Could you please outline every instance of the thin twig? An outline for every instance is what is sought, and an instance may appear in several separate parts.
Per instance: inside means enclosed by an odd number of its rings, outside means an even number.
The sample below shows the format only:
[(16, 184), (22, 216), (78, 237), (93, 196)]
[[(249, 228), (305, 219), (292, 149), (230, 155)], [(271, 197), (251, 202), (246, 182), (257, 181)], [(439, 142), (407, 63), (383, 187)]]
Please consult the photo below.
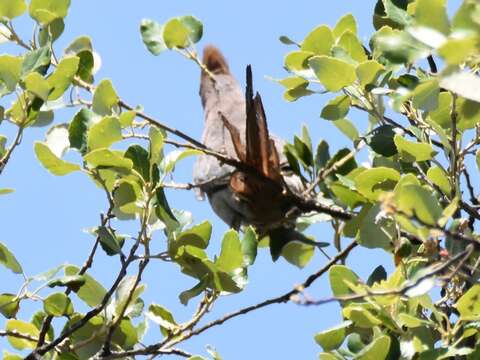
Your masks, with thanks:
[(12, 144), (4, 155), (0, 160), (0, 173), (1, 175), (3, 171), (7, 164), (10, 159), (13, 152), (18, 145), (20, 145), (24, 128), (23, 126), (19, 126), (14, 140)]
[[(320, 269), (316, 272), (312, 274), (300, 285), (296, 286), (291, 290), (286, 293), (263, 301), (257, 304), (245, 307), (208, 323), (201, 327), (193, 330), (181, 336), (179, 336), (167, 343), (162, 342), (148, 346), (142, 349), (112, 354), (111, 356), (116, 355), (118, 359), (124, 356), (130, 356), (154, 354), (159, 351), (163, 351), (165, 346), (169, 348), (180, 342), (202, 333), (213, 327), (219, 326), (229, 320), (246, 314), (273, 304), (287, 303), (295, 296), (310, 286), (340, 260), (348, 256), (351, 251), (357, 246), (355, 240), (339, 253)], [(113, 357), (108, 357), (104, 359), (113, 359)]]
[(299, 299), (296, 303), (300, 305), (322, 305), (333, 302), (339, 302), (357, 300), (363, 300), (370, 297), (397, 296), (402, 296), (407, 295), (408, 292), (418, 286), (424, 281), (432, 278), (446, 271), (449, 267), (458, 262), (459, 264), (452, 272), (450, 277), (456, 274), (459, 268), (469, 259), (475, 248), (473, 244), (469, 244), (465, 250), (457, 254), (450, 259), (434, 267), (427, 273), (412, 281), (407, 281), (403, 287), (397, 289), (382, 291), (372, 291), (365, 289), (366, 292), (362, 294), (356, 294), (341, 296), (334, 296), (316, 300), (308, 299)]

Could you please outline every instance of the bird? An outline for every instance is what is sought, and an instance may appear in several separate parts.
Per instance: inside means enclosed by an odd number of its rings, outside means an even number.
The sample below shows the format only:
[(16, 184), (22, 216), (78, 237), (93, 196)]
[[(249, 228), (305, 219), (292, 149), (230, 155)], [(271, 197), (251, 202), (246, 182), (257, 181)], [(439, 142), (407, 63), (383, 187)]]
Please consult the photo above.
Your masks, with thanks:
[(246, 68), (246, 90), (244, 95), (238, 82), (231, 72), (227, 61), (219, 49), (211, 44), (204, 48), (202, 61), (204, 65), (200, 78), (200, 96), (205, 116), (202, 143), (210, 149), (237, 160), (245, 165), (245, 169), (235, 168), (210, 155), (202, 154), (196, 160), (193, 171), (193, 179), (199, 199), (204, 199), (206, 195), (214, 212), (231, 228), (239, 229), (243, 226), (253, 225), (261, 234), (278, 233), (278, 229), (292, 228), (299, 213), (295, 206), (295, 195), (303, 192), (304, 186), (299, 177), (287, 172), (288, 162), (283, 152), (285, 141), (269, 133), (265, 113), (260, 94), (253, 95), (253, 85), (251, 65)]

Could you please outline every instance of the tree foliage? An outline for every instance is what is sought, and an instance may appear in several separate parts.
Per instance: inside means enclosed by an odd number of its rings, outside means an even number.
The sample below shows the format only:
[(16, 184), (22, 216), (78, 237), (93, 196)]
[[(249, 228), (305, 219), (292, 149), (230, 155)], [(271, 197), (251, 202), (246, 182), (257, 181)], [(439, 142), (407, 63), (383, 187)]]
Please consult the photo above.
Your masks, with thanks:
[[(189, 190), (195, 185), (170, 183), (166, 180), (182, 159), (204, 153), (234, 165), (236, 161), (209, 149), (185, 133), (160, 122), (121, 98), (110, 79), (94, 79), (100, 61), (89, 37), (78, 37), (60, 54), (55, 43), (63, 33), (70, 0), (3, 0), (0, 4), (0, 40), (17, 44), (23, 51), (22, 55), (0, 54), (0, 119), (16, 126), (15, 138), (0, 137), (0, 173), (12, 162), (23, 133), (34, 127), (49, 127), (44, 140), (31, 145), (44, 169), (59, 177), (80, 171), (104, 192), (106, 208), (99, 225), (91, 231), (94, 241), (84, 266), (66, 264), (29, 278), (7, 246), (0, 242), (0, 265), (19, 276), (19, 293), (0, 293), (0, 313), (5, 319), (0, 335), (6, 337), (12, 348), (49, 359), (132, 358), (136, 355), (174, 354), (200, 360), (176, 346), (230, 319), (282, 302), (316, 306), (335, 301), (341, 303), (343, 323), (312, 335), (321, 348), (320, 359), (442, 359), (458, 357), (477, 359), (480, 353), (478, 268), (480, 237), (477, 233), (480, 204), (474, 179), (478, 179), (480, 131), (480, 6), (476, 0), (465, 0), (449, 17), (445, 0), (378, 0), (372, 13), (375, 32), (365, 44), (358, 36), (355, 17), (347, 13), (333, 28), (322, 24), (297, 42), (284, 35), (279, 40), (291, 49), (283, 60), (288, 76), (276, 81), (285, 88), (284, 99), (289, 102), (324, 93), (335, 94), (321, 108), (321, 118), (332, 122), (349, 140), (352, 146), (333, 151), (326, 140), (312, 139), (305, 126), (284, 149), (291, 169), (303, 180), (306, 190), (300, 207), (304, 212), (295, 225), (300, 232), (316, 222), (331, 222), (335, 256), (293, 290), (205, 323), (203, 317), (221, 295), (239, 293), (247, 286), (249, 266), (254, 266), (258, 244), (269, 246), (273, 260), (281, 256), (297, 267), (304, 267), (316, 252), (329, 245), (306, 237), (304, 243), (276, 237), (259, 239), (253, 227), (224, 233), (219, 254), (212, 258), (207, 254), (213, 228), (209, 222), (193, 224), (186, 211), (172, 209), (163, 189), (173, 187)], [(183, 324), (162, 304), (144, 304), (142, 274), (151, 261), (167, 261), (198, 283), (178, 295), (183, 305), (200, 297), (198, 310)], [(199, 19), (188, 15), (164, 21), (143, 20), (140, 25), (141, 40), (153, 55), (173, 50), (208, 72), (197, 55), (195, 44), (202, 39), (203, 26)], [(392, 255), (395, 271), (388, 273), (381, 267), (372, 268), (370, 277), (362, 279), (344, 261), (355, 247), (379, 248)], [(103, 285), (89, 274), (99, 250), (120, 260), (113, 283)], [(327, 273), (333, 295), (324, 299), (307, 296), (304, 289)], [(19, 37), (13, 24), (28, 12), (35, 26), (33, 41), (28, 42)], [(37, 292), (51, 289), (30, 320), (16, 318), (22, 303), (38, 299)], [(162, 338), (158, 342), (140, 347), (149, 321), (160, 327)], [(74, 106), (77, 110), (70, 122), (52, 125), (57, 109)], [(126, 219), (137, 220), (137, 234), (119, 235), (115, 225)], [(368, 118), (368, 129), (362, 132), (347, 116), (356, 110)], [(149, 252), (154, 233), (161, 235), (165, 250), (157, 255)], [(64, 159), (67, 151), (77, 152), (82, 159), (76, 163)], [(22, 357), (5, 351), (3, 357), (10, 360)], [(355, 158), (367, 154), (369, 162), (360, 164)], [(14, 190), (5, 188), (0, 193), (4, 196)], [(211, 349), (211, 358), (221, 358)]]

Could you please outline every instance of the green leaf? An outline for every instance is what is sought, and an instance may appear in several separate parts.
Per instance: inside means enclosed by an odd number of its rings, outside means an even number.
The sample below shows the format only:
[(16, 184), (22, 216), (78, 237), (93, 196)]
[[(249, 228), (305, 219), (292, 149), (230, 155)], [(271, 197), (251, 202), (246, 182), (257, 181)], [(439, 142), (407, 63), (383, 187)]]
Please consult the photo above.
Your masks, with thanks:
[(122, 242), (117, 237), (114, 232), (110, 229), (104, 226), (100, 226), (97, 230), (97, 234), (101, 245), (104, 251), (110, 256), (115, 255), (121, 252)]
[(287, 101), (292, 102), (297, 100), (302, 97), (308, 96), (314, 94), (315, 92), (307, 88), (309, 84), (310, 83), (306, 82), (298, 86), (288, 89), (284, 94), (284, 99)]
[(174, 150), (167, 154), (162, 160), (160, 165), (160, 169), (165, 173), (168, 173), (174, 170), (176, 163), (181, 160), (187, 157), (195, 155), (201, 155), (202, 153), (201, 151), (193, 149), (187, 149), (185, 150)]
[(355, 68), (351, 65), (341, 60), (326, 56), (315, 56), (309, 59), (308, 63), (315, 73), (316, 76), (327, 90), (333, 92), (338, 92), (343, 88), (352, 84), (356, 79)]
[(330, 158), (329, 149), (329, 145), (325, 140), (321, 140), (318, 145), (315, 157), (315, 164), (318, 169), (322, 168), (326, 165)]
[(88, 132), (87, 145), (90, 151), (92, 151), (101, 148), (108, 148), (114, 143), (118, 141), (122, 140), (121, 127), (118, 118), (114, 117), (107, 116), (92, 126)]
[(336, 97), (328, 102), (327, 105), (323, 108), (320, 116), (327, 120), (336, 120), (343, 119), (347, 115), (350, 108), (351, 103), (350, 101), (350, 97), (346, 95), (341, 95)]
[[(83, 275), (85, 282), (79, 289), (75, 291), (78, 297), (85, 302), (88, 306), (92, 307), (96, 307), (101, 303), (103, 299), (106, 294), (105, 288), (92, 277), (86, 273)], [(77, 275), (80, 269), (77, 267), (72, 265), (68, 265), (65, 269), (65, 275), (70, 276)]]
[(126, 128), (131, 126), (136, 116), (136, 112), (134, 111), (124, 111), (120, 114), (119, 119), (120, 123), (122, 128)]
[(22, 64), (21, 75), (24, 76), (34, 71), (39, 73), (44, 74), (48, 68), (51, 62), (51, 51), (49, 47), (45, 46), (40, 48), (30, 51), (26, 54)]
[(69, 315), (73, 313), (73, 305), (69, 297), (63, 293), (58, 292), (48, 296), (44, 301), (43, 307), (45, 312), (49, 315), (53, 316), (58, 317), (65, 315)]
[(42, 77), (39, 73), (34, 72), (27, 75), (23, 80), (24, 85), (26, 90), (27, 90), (44, 101), (46, 101), (51, 89), (49, 85), (47, 80)]
[(307, 168), (313, 165), (313, 155), (310, 148), (309, 147), (304, 141), (297, 136), (295, 134), (294, 139), (294, 146), (297, 157), (302, 163)]
[(44, 46), (54, 42), (61, 36), (64, 30), (65, 26), (63, 19), (57, 18), (47, 25), (40, 28), (38, 32), (38, 39), (40, 46)]
[(225, 233), (222, 241), (221, 252), (218, 258), (215, 263), (219, 270), (229, 273), (241, 267), (243, 263), (243, 254), (240, 240), (237, 231), (231, 229)]
[(284, 44), (287, 45), (298, 45), (297, 42), (294, 41), (289, 38), (288, 36), (283, 35), (279, 37), (279, 41)]
[(393, 30), (387, 27), (382, 27), (372, 38), (375, 51), (379, 52), (391, 62), (397, 64), (408, 63), (412, 63), (418, 59), (423, 58), (428, 56), (430, 52), (430, 48), (414, 38), (409, 34), (403, 31)]
[[(0, 83), (6, 86), (8, 92), (14, 91), (18, 82), (20, 78), (22, 62), (22, 58), (8, 55), (0, 55)], [(0, 86), (0, 96), (2, 90)]]
[(382, 125), (374, 129), (371, 133), (372, 135), (368, 143), (372, 149), (374, 151), (378, 154), (388, 157), (395, 155), (398, 152), (394, 141), (395, 132), (393, 127), (389, 125)]
[(375, 8), (374, 19), (374, 25), (376, 30), (384, 25), (387, 25), (393, 28), (402, 28), (408, 25), (411, 20), (411, 16), (406, 12), (408, 1), (383, 0), (379, 0)]
[(435, 225), (442, 214), (442, 209), (437, 199), (433, 196), (431, 192), (417, 184), (408, 184), (398, 187), (395, 191), (395, 197), (398, 209), (408, 216), (414, 216), (424, 223), (431, 225)]
[(443, 88), (463, 97), (467, 99), (475, 101), (480, 103), (480, 93), (478, 90), (480, 87), (480, 79), (478, 76), (468, 72), (455, 72), (441, 78), (439, 85)]
[(5, 18), (10, 19), (10, 20), (14, 18), (22, 15), (26, 10), (26, 4), (24, 0), (5, 0), (1, 2), (0, 3), (0, 19)]
[(13, 272), (17, 274), (21, 274), (23, 271), (21, 266), (13, 254), (7, 247), (4, 243), (0, 243), (0, 264), (1, 264), (12, 271)]
[(278, 80), (274, 80), (276, 81), (287, 89), (293, 89), (306, 84), (308, 87), (308, 81), (302, 77), (298, 76), (293, 76)]
[(473, 36), (469, 36), (469, 37), (457, 39), (449, 39), (437, 49), (438, 54), (445, 60), (447, 64), (452, 65), (457, 65), (466, 61), (469, 57), (474, 55), (476, 51), (477, 42), (478, 42), (477, 38)]
[(380, 265), (376, 267), (367, 280), (367, 284), (368, 286), (372, 286), (376, 283), (380, 283), (382, 281), (387, 279), (387, 274), (385, 268), (381, 265)]
[(447, 175), (444, 170), (439, 167), (430, 167), (428, 170), (426, 175), (429, 180), (434, 184), (438, 186), (445, 194), (449, 195), (451, 192), (451, 186)]
[(87, 133), (89, 126), (93, 121), (96, 115), (90, 110), (83, 107), (79, 112), (76, 113), (73, 119), (70, 123), (68, 131), (69, 131), (69, 137), (70, 147), (79, 150), (83, 154), (85, 154), (87, 150), (87, 140), (88, 136)]
[(192, 43), (197, 43), (202, 38), (203, 34), (203, 26), (202, 22), (195, 17), (190, 15), (186, 15), (188, 16), (183, 16), (178, 18), (183, 25), (189, 30), (189, 38)]
[(392, 249), (392, 242), (396, 234), (395, 226), (390, 220), (383, 218), (378, 218), (381, 211), (381, 206), (378, 204), (372, 207), (364, 207), (360, 215), (361, 220), (356, 240), (361, 245), (367, 248), (382, 248), (388, 251)]
[(68, 9), (70, 5), (70, 0), (31, 0), (29, 7), (29, 12), (31, 17), (37, 21), (40, 25), (46, 25), (50, 23), (54, 20), (60, 18), (65, 18), (67, 15)]
[(300, 75), (309, 70), (308, 60), (315, 54), (311, 52), (299, 51), (294, 51), (287, 54), (284, 60), (284, 64), (287, 69), (292, 72), (300, 74)]
[(19, 304), (20, 302), (16, 295), (12, 294), (4, 293), (0, 295), (0, 314), (1, 314), (8, 319), (16, 317), (16, 315), (19, 309)]
[(157, 164), (162, 160), (163, 156), (163, 152), (162, 152), (164, 144), (164, 135), (161, 131), (154, 127), (151, 127), (149, 131), (150, 147), (150, 160), (151, 164)]
[(306, 36), (301, 45), (301, 50), (305, 52), (311, 52), (317, 55), (328, 55), (332, 46), (334, 42), (333, 34), (330, 28), (325, 25), (321, 25), (313, 30)]
[(320, 353), (319, 356), (319, 360), (339, 360), (340, 358), (336, 356), (329, 353)]
[(71, 84), (74, 77), (77, 72), (80, 60), (76, 55), (72, 57), (63, 58), (57, 66), (54, 72), (47, 78), (49, 85), (53, 90), (50, 94), (48, 100), (55, 100), (61, 97)]
[(145, 285), (141, 284), (137, 284), (137, 277), (133, 275), (127, 276), (122, 279), (115, 292), (115, 303), (114, 301), (115, 315), (120, 316), (125, 309), (123, 316), (126, 317), (130, 317), (135, 314), (139, 310), (135, 308), (139, 305), (143, 308), (143, 301), (139, 298), (145, 289)]
[(463, 294), (457, 302), (455, 306), (459, 313), (462, 318), (466, 318), (480, 315), (480, 301), (478, 301), (480, 297), (480, 284), (475, 284)]
[(395, 169), (384, 167), (379, 167), (375, 168), (367, 169), (355, 177), (355, 181), (356, 187), (359, 192), (367, 198), (374, 201), (377, 201), (382, 193), (393, 190), (396, 184), (400, 178), (400, 174)]
[(177, 236), (175, 240), (171, 242), (170, 246), (172, 253), (175, 254), (178, 248), (181, 246), (191, 245), (202, 249), (206, 249), (209, 243), (211, 237), (212, 229), (210, 222), (205, 221), (188, 229), (182, 232)]
[(84, 276), (82, 275), (73, 275), (69, 276), (64, 276), (60, 278), (56, 279), (54, 279), (48, 282), (48, 286), (51, 288), (58, 287), (66, 287), (70, 288), (75, 291), (77, 291), (81, 286), (85, 284), (86, 280)]
[(478, 102), (466, 99), (457, 99), (458, 124), (458, 129), (463, 130), (472, 129), (476, 127), (480, 122), (480, 103)]
[(478, 151), (477, 149), (476, 155), (476, 159), (477, 169), (480, 170), (480, 148)]
[(475, 31), (480, 30), (480, 26), (476, 20), (475, 22), (475, 14), (478, 9), (478, 4), (474, 1), (464, 1), (458, 10), (453, 17), (452, 22), (452, 27), (457, 30), (464, 30)]
[(414, 107), (425, 111), (429, 111), (434, 110), (438, 108), (438, 103), (439, 91), (438, 80), (434, 79), (432, 80), (428, 80), (417, 85), (411, 94), (413, 102)]
[(433, 111), (429, 112), (428, 117), (433, 121), (439, 125), (444, 129), (450, 129), (452, 121), (451, 118), (452, 96), (451, 92), (440, 92), (438, 99), (438, 107)]
[(149, 155), (148, 151), (139, 145), (131, 145), (125, 153), (125, 158), (132, 160), (133, 164), (133, 169), (136, 170), (145, 181), (146, 182), (150, 182), (150, 172)]
[(243, 265), (248, 266), (252, 265), (255, 261), (257, 254), (257, 250), (258, 244), (257, 237), (253, 228), (249, 227), (244, 231), (244, 235), (242, 240), (241, 245), (243, 256)]
[(59, 176), (63, 176), (75, 171), (79, 171), (80, 169), (79, 165), (68, 162), (61, 159), (56, 156), (48, 146), (48, 145), (42, 142), (37, 141), (34, 145), (35, 155), (36, 153), (37, 158), (41, 163), (48, 171), (54, 175)]
[(357, 326), (361, 328), (371, 328), (378, 325), (382, 324), (381, 319), (375, 315), (364, 306), (351, 305), (346, 307), (342, 309), (342, 315), (346, 318), (350, 320)]
[(343, 119), (339, 119), (332, 122), (334, 126), (338, 129), (346, 136), (351, 140), (354, 141), (358, 139), (360, 135), (354, 124), (349, 120), (345, 118)]
[[(354, 157), (351, 157), (350, 159), (345, 162), (340, 166), (336, 165), (336, 171), (333, 171), (332, 175), (337, 174), (343, 175), (347, 175), (349, 172), (358, 167)], [(327, 168), (340, 161), (342, 161), (345, 157), (350, 155), (351, 151), (347, 148), (343, 148), (338, 151), (328, 162), (326, 166)]]
[(112, 339), (113, 344), (117, 344), (119, 346), (123, 349), (132, 349), (134, 345), (138, 344), (137, 332), (131, 321), (128, 319), (121, 320), (119, 326), (115, 330), (113, 334)]
[(98, 85), (94, 93), (92, 107), (94, 112), (100, 115), (104, 116), (112, 114), (112, 108), (118, 103), (119, 99), (117, 93), (116, 93), (110, 80), (102, 80)]
[(208, 286), (208, 276), (205, 276), (201, 281), (192, 288), (188, 290), (182, 292), (179, 296), (180, 301), (183, 305), (187, 305), (189, 300), (197, 296), (203, 292)]
[[(140, 208), (136, 205), (137, 201), (141, 195), (140, 191), (138, 184), (131, 181), (125, 180), (121, 180), (113, 193), (113, 199), (116, 207), (116, 211), (120, 210), (120, 214), (117, 213), (117, 216), (126, 215), (133, 215), (139, 212)], [(132, 216), (127, 216), (128, 219)]]
[(90, 83), (93, 82), (93, 78), (92, 74), (94, 70), (95, 64), (95, 59), (91, 42), (90, 38), (86, 36), (80, 36), (73, 41), (64, 51), (67, 56), (78, 56), (80, 60), (78, 68), (77, 75), (83, 80)]
[(336, 349), (340, 347), (344, 340), (347, 333), (347, 328), (353, 323), (350, 321), (345, 321), (340, 324), (334, 327), (324, 331), (320, 332), (315, 335), (315, 341), (322, 347), (324, 351), (331, 351)]
[(335, 182), (330, 185), (330, 189), (333, 193), (335, 195), (335, 199), (353, 209), (359, 205), (365, 203), (366, 199), (355, 190), (354, 190), (349, 187), (344, 185), (339, 182)]
[(400, 156), (403, 161), (410, 162), (416, 162), (429, 160), (433, 158), (436, 154), (431, 145), (426, 143), (420, 143), (409, 141), (404, 139), (402, 135), (398, 134), (394, 136), (394, 141)]
[(177, 18), (173, 18), (168, 21), (165, 25), (163, 33), (163, 38), (166, 45), (169, 49), (178, 48), (182, 49), (188, 47), (190, 43), (190, 32), (188, 28)]
[(355, 34), (349, 31), (345, 31), (341, 37), (338, 41), (338, 45), (342, 48), (347, 51), (351, 58), (357, 62), (363, 62), (369, 59), (368, 58), (366, 53), (361, 43)]
[(290, 263), (300, 268), (304, 267), (309, 263), (312, 258), (314, 254), (315, 247), (313, 245), (301, 243), (294, 241), (286, 244), (282, 249), (282, 256)]
[(164, 26), (155, 21), (148, 19), (142, 19), (140, 26), (140, 30), (143, 41), (147, 48), (153, 55), (157, 55), (168, 48), (163, 39), (163, 34)]
[[(29, 337), (38, 338), (40, 331), (33, 324), (19, 320), (11, 319), (6, 322), (5, 330), (16, 332), (25, 335)], [(36, 341), (32, 341), (12, 336), (7, 337), (9, 343), (17, 350), (32, 349), (36, 347)]]
[(341, 36), (344, 32), (349, 31), (354, 34), (356, 35), (357, 33), (357, 26), (355, 18), (352, 14), (346, 14), (339, 19), (333, 30), (333, 34), (337, 39), (341, 37)]
[(423, 325), (427, 325), (428, 323), (426, 321), (414, 316), (404, 313), (402, 313), (398, 315), (398, 320), (399, 325), (403, 327), (404, 326), (408, 328), (415, 328), (419, 327)]
[(329, 271), (329, 275), (330, 285), (334, 296), (338, 297), (353, 294), (350, 286), (355, 285), (360, 281), (357, 275), (351, 270), (347, 267), (343, 265), (333, 265)]
[(356, 74), (360, 82), (363, 87), (370, 84), (375, 84), (380, 76), (382, 75), (385, 69), (383, 65), (374, 60), (368, 60), (359, 64), (356, 69)]
[(164, 336), (167, 336), (177, 329), (178, 327), (177, 323), (174, 318), (172, 314), (169, 310), (162, 306), (157, 304), (151, 304), (148, 309), (146, 316), (151, 320), (160, 325), (161, 331)]
[(386, 359), (390, 348), (391, 338), (388, 336), (383, 335), (375, 339), (361, 351), (356, 355), (356, 359), (361, 360), (382, 360)]
[(84, 156), (84, 160), (88, 163), (93, 167), (111, 167), (124, 169), (128, 170), (132, 170), (133, 164), (130, 159), (126, 159), (120, 151), (114, 151), (102, 148), (93, 151)]
[(426, 27), (434, 29), (442, 33), (447, 35), (449, 32), (449, 27), (450, 29), (446, 8), (446, 0), (417, 0), (415, 4), (416, 4), (415, 15), (415, 23)]
[(169, 205), (164, 192), (164, 188), (158, 188), (156, 192), (157, 204), (155, 207), (155, 212), (157, 216), (166, 226), (167, 230), (169, 233), (174, 231), (181, 225), (173, 213)]

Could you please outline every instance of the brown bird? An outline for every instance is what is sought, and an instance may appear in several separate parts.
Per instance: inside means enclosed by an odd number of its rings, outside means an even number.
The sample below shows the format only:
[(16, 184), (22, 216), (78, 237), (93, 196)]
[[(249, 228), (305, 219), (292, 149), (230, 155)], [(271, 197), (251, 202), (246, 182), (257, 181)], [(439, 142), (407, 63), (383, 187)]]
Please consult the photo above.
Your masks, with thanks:
[(292, 193), (302, 193), (303, 185), (298, 177), (284, 172), (287, 162), (282, 150), (285, 142), (269, 134), (265, 113), (260, 95), (253, 96), (252, 74), (250, 65), (247, 68), (246, 91), (244, 96), (238, 83), (230, 72), (227, 62), (219, 50), (211, 45), (204, 48), (203, 61), (210, 74), (205, 71), (201, 73), (200, 95), (205, 114), (205, 121), (202, 141), (209, 148), (236, 159), (247, 165), (248, 170), (239, 170), (222, 163), (214, 157), (207, 155), (200, 155), (194, 166), (194, 182), (199, 185), (199, 194), (202, 198), (206, 194), (213, 209), (218, 216), (231, 227), (237, 229), (242, 225), (253, 225), (263, 233), (270, 232), (271, 229), (284, 228), (287, 223), (291, 226), (296, 213)]

